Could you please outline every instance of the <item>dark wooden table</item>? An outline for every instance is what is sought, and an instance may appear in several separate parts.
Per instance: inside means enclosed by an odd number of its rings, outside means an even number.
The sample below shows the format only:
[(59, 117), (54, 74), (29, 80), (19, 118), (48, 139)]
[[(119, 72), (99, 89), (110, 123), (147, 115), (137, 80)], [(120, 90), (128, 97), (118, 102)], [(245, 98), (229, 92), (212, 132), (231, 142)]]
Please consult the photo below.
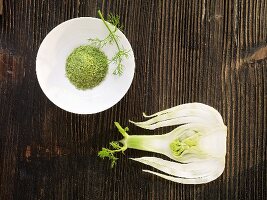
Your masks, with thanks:
[[(208, 199), (212, 200), (223, 199), (266, 199), (266, 182), (267, 86), (267, 0), (202, 0), (198, 1), (180, 0), (157, 1), (125, 0), (102, 1), (84, 0), (4, 0), (3, 13), (0, 17), (0, 194), (0, 200), (20, 199), (77, 199), (100, 200), (104, 199), (125, 200)], [(132, 86), (126, 95), (118, 104), (104, 112), (92, 115), (77, 115), (63, 111), (48, 100), (40, 88), (35, 71), (35, 60), (38, 48), (47, 33), (63, 21), (80, 16), (88, 16), (97, 17), (98, 8), (106, 15), (111, 12), (120, 15), (125, 34), (132, 45), (136, 60), (136, 71)], [(151, 155), (147, 153), (134, 150), (127, 150), (125, 156), (121, 155), (118, 164), (114, 169), (110, 169), (110, 163), (97, 157), (97, 152), (110, 141), (120, 138), (112, 122), (118, 121), (123, 125), (129, 125), (128, 119), (142, 120), (142, 112), (151, 113), (180, 104), (195, 101), (210, 105), (219, 110), (228, 128), (226, 166), (223, 175), (211, 183), (200, 185), (184, 185), (170, 182), (142, 172), (143, 166), (128, 159), (129, 157)], [(141, 134), (140, 129), (130, 125), (131, 133)], [(148, 134), (160, 134), (165, 131), (160, 129)]]

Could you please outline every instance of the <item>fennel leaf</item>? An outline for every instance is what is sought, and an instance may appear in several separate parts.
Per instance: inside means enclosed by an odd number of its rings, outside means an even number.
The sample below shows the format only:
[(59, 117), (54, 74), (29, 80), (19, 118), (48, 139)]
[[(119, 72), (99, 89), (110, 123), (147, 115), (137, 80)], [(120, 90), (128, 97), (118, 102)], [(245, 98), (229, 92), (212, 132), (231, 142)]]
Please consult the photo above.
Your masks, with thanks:
[[(122, 147), (118, 141), (113, 141), (109, 143), (110, 145), (110, 149), (106, 148), (102, 148), (102, 150), (98, 152), (98, 156), (103, 159), (106, 158), (108, 158), (111, 162), (111, 168), (113, 168), (115, 166), (118, 159), (115, 155), (116, 153), (120, 152), (124, 153), (124, 152), (127, 148), (127, 147), (124, 143)], [(115, 122), (115, 124), (117, 127), (120, 133), (125, 137), (126, 137), (129, 135), (125, 132), (129, 130), (129, 128), (127, 127), (123, 129), (119, 124), (120, 123)]]
[[(99, 16), (107, 28), (109, 32), (108, 36), (102, 40), (98, 38), (90, 39), (88, 39), (89, 43), (93, 46), (97, 47), (98, 48), (103, 48), (105, 45), (115, 43), (118, 50), (118, 51), (109, 61), (109, 63), (113, 63), (117, 66), (113, 72), (114, 75), (119, 75), (120, 77), (123, 73), (124, 66), (122, 63), (124, 58), (128, 58), (130, 50), (128, 50), (124, 49), (120, 44), (119, 46), (119, 37), (116, 33), (118, 29), (122, 31), (123, 26), (121, 25), (120, 24), (120, 17), (117, 15), (109, 14), (106, 21), (103, 16), (100, 10), (99, 9), (98, 14)], [(114, 26), (114, 30), (109, 26), (107, 22), (108, 22)]]

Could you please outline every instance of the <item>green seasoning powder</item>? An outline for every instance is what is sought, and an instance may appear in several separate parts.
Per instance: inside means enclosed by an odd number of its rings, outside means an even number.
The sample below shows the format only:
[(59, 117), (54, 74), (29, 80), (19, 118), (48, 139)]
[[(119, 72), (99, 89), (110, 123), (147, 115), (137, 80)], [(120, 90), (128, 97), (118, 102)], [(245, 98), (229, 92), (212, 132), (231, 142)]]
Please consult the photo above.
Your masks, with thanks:
[(66, 75), (67, 77), (74, 86), (78, 89), (84, 90), (93, 88), (101, 83), (104, 79), (108, 71), (108, 59), (106, 55), (101, 51), (97, 48), (90, 46), (81, 46), (77, 48), (69, 55), (67, 59), (66, 68)]

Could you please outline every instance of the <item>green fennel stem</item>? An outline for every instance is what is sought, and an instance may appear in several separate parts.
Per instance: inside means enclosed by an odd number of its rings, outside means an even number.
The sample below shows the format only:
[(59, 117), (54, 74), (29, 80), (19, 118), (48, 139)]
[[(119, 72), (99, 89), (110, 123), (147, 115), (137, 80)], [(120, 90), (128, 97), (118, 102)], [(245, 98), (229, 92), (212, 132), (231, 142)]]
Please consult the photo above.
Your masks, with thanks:
[(162, 152), (166, 152), (169, 148), (169, 147), (168, 143), (165, 142), (164, 135), (130, 135), (127, 137), (120, 141), (125, 147), (126, 145), (128, 149), (129, 148), (146, 151), (158, 153), (162, 154)]
[(105, 25), (109, 31), (112, 36), (113, 40), (114, 40), (119, 51), (121, 50), (117, 41), (112, 31), (105, 20), (100, 10), (98, 10), (98, 14)]
[(114, 122), (115, 126), (117, 127), (119, 131), (123, 136), (124, 138), (119, 142), (123, 144), (123, 147), (147, 151), (158, 153), (166, 152), (169, 148), (169, 144), (168, 140), (165, 135), (129, 135), (127, 134), (125, 129), (122, 128), (118, 122)]

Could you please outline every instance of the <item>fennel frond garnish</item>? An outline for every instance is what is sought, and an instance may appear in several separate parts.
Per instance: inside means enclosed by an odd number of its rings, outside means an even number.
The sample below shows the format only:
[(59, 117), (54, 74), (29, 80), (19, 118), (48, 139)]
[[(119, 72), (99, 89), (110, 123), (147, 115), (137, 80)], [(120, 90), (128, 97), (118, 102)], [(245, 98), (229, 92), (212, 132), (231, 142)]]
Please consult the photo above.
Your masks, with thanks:
[[(119, 43), (119, 36), (117, 35), (117, 31), (122, 29), (122, 27), (120, 24), (120, 17), (117, 15), (109, 14), (107, 20), (107, 22), (104, 18), (100, 10), (99, 9), (98, 14), (99, 16), (107, 28), (109, 32), (108, 36), (102, 40), (98, 38), (90, 39), (88, 39), (90, 45), (94, 46), (98, 48), (103, 48), (105, 45), (115, 43), (118, 50), (115, 54), (109, 61), (109, 63), (113, 63), (117, 66), (113, 72), (114, 75), (122, 75), (124, 67), (123, 63), (122, 62), (124, 58), (128, 58), (130, 50), (127, 50), (122, 47)], [(110, 26), (108, 23), (112, 24), (114, 26)]]

